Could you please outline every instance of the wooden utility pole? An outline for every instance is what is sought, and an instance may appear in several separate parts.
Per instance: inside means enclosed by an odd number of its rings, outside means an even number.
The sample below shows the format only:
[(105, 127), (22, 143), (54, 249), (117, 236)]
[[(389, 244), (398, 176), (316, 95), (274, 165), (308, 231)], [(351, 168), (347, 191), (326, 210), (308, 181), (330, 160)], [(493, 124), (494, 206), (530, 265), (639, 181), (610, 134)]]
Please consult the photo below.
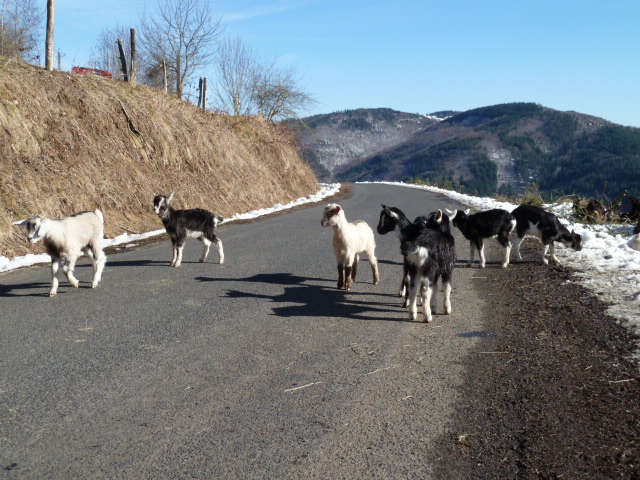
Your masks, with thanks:
[(202, 78), (202, 110), (206, 110), (207, 90), (207, 80), (206, 78)]
[(136, 34), (136, 30), (132, 28), (130, 31), (130, 51), (131, 55), (130, 66), (130, 76), (129, 80), (132, 85), (135, 86), (137, 81), (137, 57)]
[(46, 40), (45, 67), (49, 71), (53, 71), (54, 67), (54, 38), (55, 16), (55, 0), (47, 0), (47, 17)]
[(182, 89), (181, 78), (182, 58), (180, 54), (179, 53), (177, 57), (176, 74), (176, 94), (179, 99), (182, 99)]
[(124, 82), (128, 82), (129, 80), (126, 56), (124, 48), (124, 43), (122, 38), (118, 38), (118, 44), (120, 56), (121, 64), (121, 69), (123, 73), (123, 78)]
[(163, 76), (163, 89), (166, 94), (168, 90), (168, 79), (167, 72), (166, 59), (163, 58), (162, 62)]

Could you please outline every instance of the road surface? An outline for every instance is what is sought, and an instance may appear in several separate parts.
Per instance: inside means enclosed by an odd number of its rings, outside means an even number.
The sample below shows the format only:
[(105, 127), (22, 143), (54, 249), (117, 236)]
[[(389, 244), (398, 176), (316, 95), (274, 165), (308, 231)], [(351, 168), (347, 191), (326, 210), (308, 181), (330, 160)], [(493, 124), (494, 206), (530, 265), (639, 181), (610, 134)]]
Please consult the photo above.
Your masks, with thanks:
[[(431, 324), (411, 323), (397, 295), (402, 270), (397, 237), (375, 235), (382, 283), (374, 286), (368, 262), (364, 257), (352, 292), (336, 290), (337, 270), (331, 245), (332, 229), (320, 227), (323, 204), (249, 223), (223, 226), (219, 231), (227, 261), (219, 266), (214, 248), (205, 264), (196, 263), (201, 253), (201, 243), (191, 240), (187, 243), (181, 268), (170, 268), (170, 242), (109, 256), (100, 288), (90, 289), (91, 265), (83, 260), (76, 271), (82, 285), (76, 290), (61, 280), (58, 297), (48, 298), (50, 272), (47, 266), (25, 269), (0, 276), (0, 479), (89, 479), (236, 478), (432, 478), (432, 468), (428, 460), (432, 440), (446, 431), (466, 363), (472, 356), (483, 321), (482, 270), (456, 267), (452, 295), (453, 315), (444, 316), (441, 308)], [(452, 200), (420, 190), (382, 185), (355, 185), (351, 197), (340, 200), (348, 220), (364, 219), (375, 229), (382, 203), (401, 208), (412, 218), (439, 208), (457, 206)], [(458, 258), (468, 259), (468, 246), (456, 231)], [(495, 268), (500, 255), (488, 256), (489, 268)]]

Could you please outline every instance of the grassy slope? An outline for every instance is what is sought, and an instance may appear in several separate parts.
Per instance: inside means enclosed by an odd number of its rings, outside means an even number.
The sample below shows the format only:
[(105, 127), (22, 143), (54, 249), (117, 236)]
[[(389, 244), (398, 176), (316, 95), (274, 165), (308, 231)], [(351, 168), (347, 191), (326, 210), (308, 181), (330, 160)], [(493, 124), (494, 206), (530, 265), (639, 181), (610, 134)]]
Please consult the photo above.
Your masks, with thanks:
[(37, 213), (56, 218), (99, 207), (105, 214), (105, 236), (110, 237), (129, 231), (146, 231), (163, 228), (151, 208), (153, 194), (176, 191), (176, 206), (180, 208), (203, 207), (225, 216), (288, 201), (317, 192), (317, 181), (310, 167), (299, 159), (292, 135), (284, 129), (258, 118), (238, 118), (204, 112), (167, 94), (142, 86), (132, 87), (121, 82), (42, 69), (0, 59), (0, 255), (11, 256), (40, 250), (25, 243), (23, 229), (12, 226), (12, 222)]

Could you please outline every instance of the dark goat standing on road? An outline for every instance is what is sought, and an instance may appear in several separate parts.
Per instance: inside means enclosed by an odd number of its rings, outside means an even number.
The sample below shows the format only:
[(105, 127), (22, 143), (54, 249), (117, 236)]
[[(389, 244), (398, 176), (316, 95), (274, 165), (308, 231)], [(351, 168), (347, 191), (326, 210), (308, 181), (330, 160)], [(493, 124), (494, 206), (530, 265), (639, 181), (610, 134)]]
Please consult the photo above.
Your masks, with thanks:
[(517, 235), (514, 241), (516, 249), (516, 257), (518, 261), (522, 260), (520, 252), (520, 246), (523, 240), (526, 235), (532, 235), (538, 237), (543, 244), (542, 263), (548, 264), (546, 256), (548, 250), (554, 263), (560, 263), (555, 255), (554, 241), (559, 241), (577, 251), (582, 250), (582, 237), (574, 231), (569, 232), (567, 228), (563, 226), (555, 215), (535, 206), (527, 205), (521, 205), (514, 209), (512, 213), (517, 222)]
[(449, 230), (449, 217), (440, 211), (430, 213), (425, 222), (413, 223), (402, 229), (401, 244), (401, 253), (404, 257), (409, 279), (409, 314), (412, 321), (417, 320), (417, 298), (419, 289), (423, 295), (422, 301), (424, 312), (424, 322), (432, 322), (432, 310), (435, 310), (436, 295), (438, 280), (442, 278), (444, 314), (451, 314), (451, 304), (450, 297), (453, 268), (456, 260), (454, 239)]
[(173, 253), (171, 266), (179, 267), (182, 260), (182, 253), (187, 236), (196, 238), (204, 244), (204, 250), (199, 261), (203, 263), (207, 257), (211, 243), (217, 244), (220, 260), (220, 264), (224, 264), (223, 242), (215, 235), (214, 230), (219, 222), (223, 219), (204, 209), (175, 210), (170, 204), (175, 192), (172, 192), (168, 197), (164, 195), (156, 195), (153, 201), (155, 213), (160, 217), (167, 232), (171, 238)]
[[(418, 224), (425, 225), (429, 228), (441, 229), (450, 234), (450, 218), (440, 210), (433, 212), (427, 216), (418, 216), (412, 223), (401, 209), (394, 207), (389, 207), (383, 204), (382, 205), (377, 231), (380, 235), (384, 235), (394, 230), (400, 241), (403, 242), (403, 230), (411, 224)], [(409, 284), (408, 265), (405, 258), (403, 266), (403, 272), (399, 296), (405, 299), (404, 308), (408, 306), (408, 294)]]
[(458, 210), (453, 222), (454, 226), (458, 227), (465, 238), (470, 241), (470, 255), (468, 266), (472, 265), (474, 258), (475, 249), (478, 250), (480, 259), (479, 268), (485, 268), (484, 239), (495, 237), (505, 250), (505, 257), (501, 266), (504, 268), (508, 267), (511, 248), (511, 243), (508, 237), (516, 227), (516, 220), (510, 213), (505, 210), (499, 209), (493, 209), (474, 214), (468, 215), (469, 210), (463, 211)]

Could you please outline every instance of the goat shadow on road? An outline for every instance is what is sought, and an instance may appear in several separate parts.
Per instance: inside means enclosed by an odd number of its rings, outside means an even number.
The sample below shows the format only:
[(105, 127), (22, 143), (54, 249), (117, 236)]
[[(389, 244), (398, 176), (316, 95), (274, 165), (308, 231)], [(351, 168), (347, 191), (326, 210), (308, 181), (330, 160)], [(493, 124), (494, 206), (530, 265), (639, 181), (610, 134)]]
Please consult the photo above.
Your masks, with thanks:
[[(276, 304), (290, 304), (272, 307), (273, 315), (286, 318), (297, 317), (325, 317), (348, 318), (375, 321), (407, 321), (400, 300), (393, 302), (374, 303), (370, 301), (360, 300), (356, 297), (370, 294), (363, 292), (357, 292), (358, 282), (354, 283), (354, 290), (346, 291), (333, 286), (329, 287), (316, 284), (319, 282), (335, 284), (334, 280), (298, 276), (290, 273), (275, 273), (271, 274), (259, 274), (246, 278), (238, 279), (203, 277), (196, 277), (196, 280), (204, 282), (226, 282), (233, 281), (241, 283), (263, 283), (271, 285), (285, 285), (283, 293), (272, 295), (231, 289), (227, 290), (226, 298), (254, 298), (263, 299)], [(397, 300), (397, 295), (385, 293), (374, 293), (373, 295), (381, 297), (392, 297)]]

